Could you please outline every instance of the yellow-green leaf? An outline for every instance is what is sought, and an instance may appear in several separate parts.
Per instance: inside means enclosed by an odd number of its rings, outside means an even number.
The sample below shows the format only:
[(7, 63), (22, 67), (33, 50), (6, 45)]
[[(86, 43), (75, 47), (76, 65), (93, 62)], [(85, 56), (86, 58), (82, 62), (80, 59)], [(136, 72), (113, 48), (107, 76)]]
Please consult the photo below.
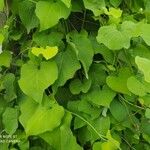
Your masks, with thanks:
[(58, 52), (58, 47), (57, 46), (51, 47), (50, 46), (46, 46), (46, 48), (40, 47), (41, 48), (35, 47), (32, 48), (32, 53), (37, 56), (42, 55), (43, 55), (43, 57), (47, 60), (48, 60), (55, 56)]

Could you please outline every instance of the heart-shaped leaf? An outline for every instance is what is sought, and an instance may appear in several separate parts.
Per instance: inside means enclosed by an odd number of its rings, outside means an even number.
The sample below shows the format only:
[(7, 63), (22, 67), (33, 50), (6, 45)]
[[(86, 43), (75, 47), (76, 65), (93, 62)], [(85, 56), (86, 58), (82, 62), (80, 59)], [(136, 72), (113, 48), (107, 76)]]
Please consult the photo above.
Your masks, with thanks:
[(19, 85), (23, 92), (27, 95), (32, 98), (39, 103), (41, 103), (43, 96), (43, 94), (44, 90), (54, 83), (58, 76), (58, 69), (56, 63), (54, 61), (42, 62), (40, 66), (39, 66), (40, 68), (36, 65), (30, 61), (28, 63), (23, 65), (21, 69), (21, 77), (19, 81)]

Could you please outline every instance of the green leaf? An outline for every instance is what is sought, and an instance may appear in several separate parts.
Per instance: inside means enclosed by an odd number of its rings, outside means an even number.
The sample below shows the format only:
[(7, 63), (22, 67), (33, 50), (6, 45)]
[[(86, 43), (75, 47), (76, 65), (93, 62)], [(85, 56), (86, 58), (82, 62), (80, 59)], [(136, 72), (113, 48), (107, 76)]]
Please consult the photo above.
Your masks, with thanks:
[(3, 34), (0, 34), (0, 46), (3, 42), (4, 38)]
[(69, 9), (71, 6), (71, 0), (61, 0)]
[(77, 70), (80, 69), (81, 66), (80, 65), (79, 61), (78, 61), (75, 53), (70, 47), (66, 47), (68, 48), (63, 52), (61, 52), (57, 55), (56, 60), (58, 67), (58, 78), (53, 87), (56, 90), (59, 86), (63, 86), (66, 82), (68, 79), (72, 78)]
[(19, 81), (19, 85), (22, 91), (27, 95), (35, 100), (36, 102), (41, 103), (43, 96), (43, 94), (44, 90), (54, 83), (58, 76), (58, 69), (56, 63), (53, 61), (41, 62), (40, 66), (35, 65), (33, 62), (29, 61), (28, 63), (23, 65), (21, 69), (21, 77)]
[(128, 35), (124, 32), (119, 31), (115, 25), (108, 25), (110, 26), (106, 26), (100, 27), (100, 28), (98, 32), (97, 41), (100, 43), (102, 43), (110, 49), (113, 50), (119, 50), (123, 48), (127, 48), (126, 49), (130, 47), (130, 39), (129, 35)]
[(106, 82), (109, 87), (113, 90), (120, 93), (125, 94), (131, 95), (129, 94), (131, 94), (127, 87), (127, 80), (132, 74), (129, 69), (130, 68), (120, 68), (119, 72), (117, 76), (111, 75), (107, 77)]
[(77, 144), (76, 140), (71, 131), (70, 126), (70, 125), (72, 118), (70, 113), (66, 113), (66, 114), (63, 120), (61, 125), (57, 128), (51, 132), (47, 132), (41, 135), (40, 136), (47, 142), (51, 145), (52, 145), (53, 148), (57, 150), (81, 150), (82, 148)]
[(93, 148), (93, 150), (118, 150), (118, 147), (120, 150), (120, 143), (111, 136), (110, 129), (107, 133), (107, 135), (108, 141), (101, 143), (103, 142), (98, 142), (94, 143)]
[[(88, 74), (89, 68), (92, 63), (92, 59), (93, 59), (94, 52), (91, 42), (88, 38), (87, 36), (87, 32), (82, 31), (81, 33), (73, 32), (70, 33), (67, 38), (68, 38), (68, 41), (71, 46), (72, 46), (76, 53), (78, 60), (80, 60), (83, 66), (85, 73), (86, 78), (88, 78)], [(83, 44), (84, 43), (86, 44)]]
[(46, 31), (44, 32), (45, 31), (38, 33), (40, 32), (38, 32), (33, 35), (33, 39), (32, 40), (39, 46), (45, 47), (48, 46), (52, 47), (55, 46), (59, 46), (61, 44), (63, 36), (63, 34), (59, 32), (55, 32), (47, 33)]
[(9, 73), (7, 74), (6, 74), (5, 78), (4, 76), (3, 86), (6, 91), (4, 97), (6, 101), (7, 99), (7, 102), (9, 102), (15, 99), (16, 97), (17, 99), (17, 96), (15, 92), (15, 85), (14, 84), (15, 78), (14, 74), (10, 73)]
[(83, 79), (83, 81), (82, 81), (78, 79), (74, 79), (73, 82), (72, 80), (69, 86), (70, 90), (72, 94), (79, 94), (81, 92), (86, 93), (89, 89), (91, 85), (91, 80)]
[(1, 53), (0, 54), (0, 66), (10, 67), (11, 59), (12, 61), (12, 56), (10, 52), (9, 51), (5, 51)]
[(102, 10), (105, 6), (105, 1), (103, 0), (99, 1), (99, 0), (92, 1), (94, 0), (83, 0), (85, 8), (89, 9), (90, 10), (94, 13), (95, 16), (98, 16), (104, 11)]
[(89, 72), (89, 76), (92, 81), (92, 85), (96, 86), (95, 85), (97, 86), (98, 85), (104, 85), (105, 84), (107, 75), (104, 69), (104, 66), (101, 64), (97, 64), (95, 63), (91, 65)]
[(0, 11), (3, 11), (4, 5), (4, 0), (0, 0)]
[(52, 0), (48, 0), (50, 1), (38, 1), (36, 4), (36, 8), (35, 12), (40, 21), (40, 31), (45, 30), (54, 26), (58, 23), (61, 18), (67, 19), (68, 15), (69, 17), (70, 12), (70, 8), (66, 7), (66, 6), (63, 2), (59, 1), (56, 1), (56, 2)]
[(150, 83), (150, 69), (149, 68), (150, 64), (150, 60), (148, 59), (137, 56), (135, 58), (135, 62), (137, 65), (139, 69), (144, 75), (145, 81)]
[(130, 76), (132, 77), (128, 78), (127, 82), (127, 86), (129, 90), (130, 91), (134, 94), (140, 96), (142, 96), (146, 95), (147, 92), (145, 86), (134, 76)]
[(122, 14), (122, 10), (119, 9), (121, 8), (117, 9), (112, 7), (108, 9), (110, 10), (108, 12), (106, 9), (105, 14), (106, 14), (115, 18), (120, 18)]
[(125, 106), (118, 100), (114, 100), (114, 102), (113, 100), (110, 106), (110, 111), (115, 119), (120, 122), (125, 121), (123, 120), (127, 119), (128, 115), (128, 113)]
[(143, 24), (139, 27), (141, 28), (141, 32), (140, 36), (142, 37), (146, 44), (150, 46), (150, 37), (149, 36), (150, 32), (149, 28), (150, 30), (150, 24)]
[(98, 87), (96, 87), (88, 93), (87, 92), (87, 96), (86, 96), (89, 102), (90, 102), (98, 106), (104, 106), (109, 107), (109, 106), (111, 102), (114, 98), (116, 94), (115, 92), (110, 89), (110, 88), (105, 85), (104, 85), (102, 89), (101, 89)]
[(41, 48), (36, 47), (32, 47), (32, 48), (31, 52), (36, 56), (38, 57), (39, 55), (43, 55), (43, 57), (47, 60), (51, 59), (53, 57), (58, 53), (58, 47), (56, 46), (54, 47), (46, 46), (46, 48), (40, 47)]
[(121, 4), (122, 0), (110, 0), (110, 3), (115, 7), (117, 7)]
[(9, 107), (8, 106), (2, 116), (2, 120), (5, 130), (8, 134), (13, 134), (16, 130), (18, 127), (18, 110), (14, 108)]
[(145, 117), (149, 119), (150, 119), (150, 109), (148, 107), (145, 112)]
[(31, 2), (28, 0), (23, 0), (25, 1), (21, 1), (19, 4), (19, 8), (18, 6), (19, 10), (19, 15), (21, 19), (22, 22), (27, 29), (27, 30), (29, 34), (30, 30), (36, 27), (38, 27), (39, 21), (35, 14), (35, 4)]
[[(63, 107), (62, 107), (58, 105), (59, 104), (51, 103), (51, 107), (42, 106), (35, 102), (31, 99), (27, 97), (26, 96), (20, 106), (21, 112), (21, 114), (19, 118), (20, 123), (22, 124), (25, 129), (25, 131), (28, 136), (31, 135), (37, 135), (43, 133), (47, 131), (51, 131), (53, 130), (60, 125), (62, 119), (64, 115), (64, 111)], [(51, 100), (52, 102), (52, 99), (48, 99)]]

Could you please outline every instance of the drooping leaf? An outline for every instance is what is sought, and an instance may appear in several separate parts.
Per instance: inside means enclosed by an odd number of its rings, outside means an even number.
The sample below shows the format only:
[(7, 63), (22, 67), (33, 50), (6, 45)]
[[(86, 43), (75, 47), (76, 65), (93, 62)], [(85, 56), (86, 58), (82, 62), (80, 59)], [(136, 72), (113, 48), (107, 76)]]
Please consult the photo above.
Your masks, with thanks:
[(21, 69), (21, 77), (19, 81), (19, 85), (22, 91), (27, 95), (35, 100), (36, 102), (41, 103), (43, 96), (43, 94), (44, 90), (54, 83), (58, 76), (58, 69), (56, 63), (53, 61), (41, 62), (40, 66), (38, 66), (41, 68), (37, 68), (39, 67), (33, 63), (34, 62), (29, 61), (28, 63), (23, 65)]
[(56, 89), (60, 86), (64, 85), (68, 79), (72, 78), (77, 70), (80, 69), (80, 64), (78, 60), (77, 59), (75, 52), (69, 47), (65, 50), (67, 51), (61, 52), (57, 55), (56, 60), (58, 67), (58, 79), (55, 83), (54, 85), (54, 89)]
[(62, 18), (66, 19), (69, 16), (70, 12), (70, 8), (66, 7), (66, 5), (61, 1), (56, 1), (56, 2), (52, 0), (48, 1), (38, 1), (36, 4), (36, 8), (35, 12), (40, 21), (40, 31), (45, 30), (54, 26), (60, 21), (58, 20)]
[(145, 117), (149, 119), (150, 119), (150, 109), (148, 107), (145, 112)]
[(33, 54), (37, 56), (42, 55), (43, 55), (43, 57), (47, 60), (48, 60), (55, 56), (58, 52), (58, 47), (56, 46), (54, 47), (46, 46), (46, 48), (40, 47), (41, 48), (36, 47), (32, 47), (32, 50), (31, 50)]
[[(76, 53), (77, 57), (81, 62), (83, 66), (85, 73), (86, 78), (88, 78), (88, 74), (89, 68), (92, 63), (93, 55), (94, 55), (94, 51), (90, 40), (88, 39), (87, 34), (87, 33), (83, 31), (84, 32), (79, 33), (75, 32), (70, 33), (68, 36), (68, 41), (71, 46), (72, 46)], [(85, 45), (83, 44), (84, 42), (85, 44)]]
[(21, 20), (26, 28), (27, 28), (28, 34), (30, 31), (30, 30), (36, 27), (38, 27), (39, 22), (38, 19), (35, 14), (35, 4), (27, 0), (20, 2), (19, 5), (19, 15), (21, 19)]

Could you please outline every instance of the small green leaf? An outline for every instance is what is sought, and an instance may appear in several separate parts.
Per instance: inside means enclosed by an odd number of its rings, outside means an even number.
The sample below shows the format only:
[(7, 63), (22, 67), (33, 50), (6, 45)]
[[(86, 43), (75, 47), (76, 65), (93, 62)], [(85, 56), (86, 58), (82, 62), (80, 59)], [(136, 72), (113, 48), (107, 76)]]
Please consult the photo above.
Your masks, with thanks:
[(145, 112), (145, 117), (149, 119), (150, 119), (150, 109), (148, 107)]
[(69, 9), (71, 6), (71, 0), (61, 0)]
[(66, 7), (66, 5), (61, 1), (56, 1), (56, 2), (52, 0), (48, 0), (50, 1), (38, 1), (36, 4), (36, 8), (35, 12), (40, 21), (40, 31), (45, 30), (54, 26), (58, 23), (61, 18), (67, 19), (68, 15), (69, 17), (70, 12), (70, 8)]
[(102, 106), (109, 107), (109, 106), (111, 102), (114, 98), (116, 94), (115, 92), (110, 89), (110, 88), (105, 85), (104, 85), (102, 89), (102, 90), (98, 87), (96, 87), (88, 93), (87, 92), (87, 96), (86, 96), (88, 100), (89, 101), (94, 104), (98, 106)]
[(112, 75), (107, 77), (106, 82), (109, 87), (113, 90), (117, 92), (130, 95), (131, 94), (127, 87), (127, 80), (132, 74), (129, 69), (130, 68), (121, 68), (119, 71), (119, 72), (118, 76), (114, 76)]
[(38, 66), (33, 63), (34, 62), (29, 61), (28, 63), (23, 65), (21, 69), (21, 77), (19, 81), (19, 85), (23, 92), (27, 95), (35, 100), (36, 102), (41, 103), (43, 96), (43, 94), (44, 90), (54, 83), (58, 76), (58, 69), (56, 63), (53, 61), (41, 62), (40, 67), (39, 69)]
[(12, 56), (10, 52), (8, 51), (3, 51), (0, 55), (0, 66), (10, 67), (11, 59), (12, 61)]
[(150, 71), (149, 67), (150, 65), (150, 60), (148, 59), (137, 56), (135, 58), (135, 62), (137, 65), (140, 71), (144, 74), (145, 80), (145, 81), (150, 83)]
[(83, 0), (85, 8), (86, 8), (90, 10), (94, 13), (95, 16), (98, 16), (104, 11), (102, 10), (105, 6), (105, 1), (103, 0), (99, 0), (101, 1), (97, 0), (96, 1), (90, 0)]
[(101, 143), (103, 142), (96, 142), (93, 146), (93, 150), (118, 150), (118, 147), (120, 150), (120, 143), (116, 140), (113, 138), (112, 137), (110, 131), (110, 129), (107, 133), (107, 135), (108, 141)]
[(5, 130), (8, 134), (13, 134), (16, 130), (18, 127), (18, 110), (14, 108), (7, 107), (5, 111), (2, 116), (2, 120)]
[(43, 57), (47, 60), (48, 60), (55, 56), (58, 52), (58, 47), (56, 46), (54, 47), (46, 46), (46, 48), (40, 47), (41, 48), (36, 47), (32, 47), (32, 48), (31, 52), (35, 55), (37, 56), (42, 55), (43, 55)]
[(91, 80), (84, 79), (83, 81), (82, 81), (78, 79), (74, 79), (73, 82), (72, 80), (69, 86), (70, 90), (72, 94), (79, 94), (81, 92), (86, 93), (89, 89), (91, 85)]
[(125, 121), (123, 120), (127, 119), (128, 115), (128, 113), (125, 106), (118, 100), (114, 100), (114, 102), (113, 100), (110, 106), (110, 111), (115, 119), (120, 122)]
[(17, 96), (15, 92), (15, 85), (14, 84), (15, 78), (14, 74), (10, 73), (9, 73), (7, 74), (6, 74), (5, 78), (4, 76), (3, 86), (6, 91), (4, 97), (6, 101), (7, 99), (7, 102), (9, 102), (15, 99)]
[(130, 91), (134, 94), (137, 95), (142, 96), (146, 95), (147, 92), (145, 86), (134, 76), (130, 76), (132, 77), (128, 78), (127, 82), (127, 86), (129, 90)]

